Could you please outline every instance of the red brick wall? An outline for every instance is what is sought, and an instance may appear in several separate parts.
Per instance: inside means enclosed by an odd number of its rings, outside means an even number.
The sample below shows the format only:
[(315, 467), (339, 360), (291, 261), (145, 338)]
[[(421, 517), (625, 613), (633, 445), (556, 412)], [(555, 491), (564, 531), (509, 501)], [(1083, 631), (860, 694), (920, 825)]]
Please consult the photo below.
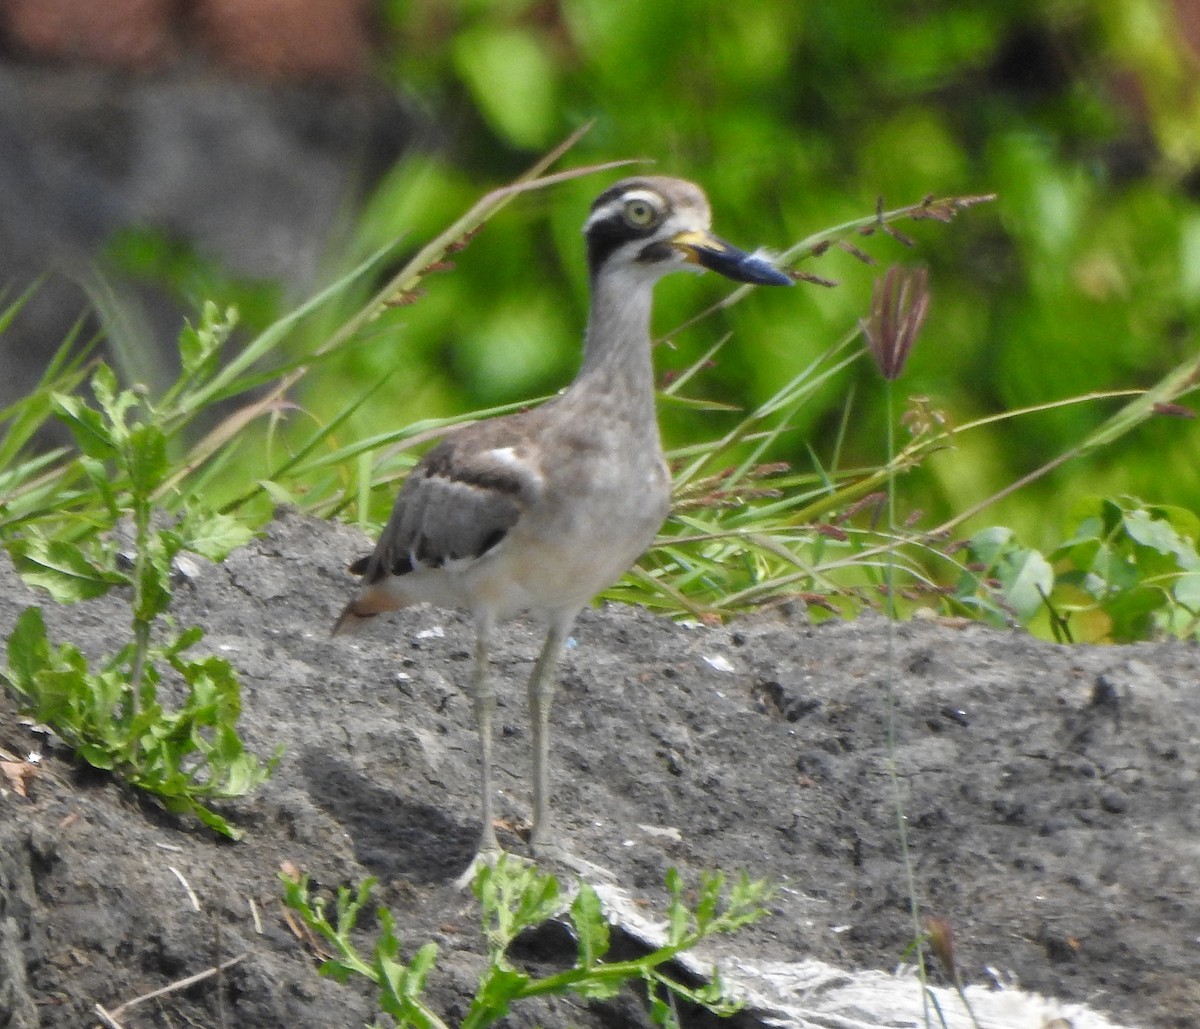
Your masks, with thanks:
[(370, 37), (368, 0), (196, 0), (184, 5), (175, 0), (0, 0), (0, 31), (9, 50), (29, 58), (92, 63), (142, 70), (159, 69), (193, 52), (221, 67), (272, 79), (351, 79), (361, 77), (367, 69)]

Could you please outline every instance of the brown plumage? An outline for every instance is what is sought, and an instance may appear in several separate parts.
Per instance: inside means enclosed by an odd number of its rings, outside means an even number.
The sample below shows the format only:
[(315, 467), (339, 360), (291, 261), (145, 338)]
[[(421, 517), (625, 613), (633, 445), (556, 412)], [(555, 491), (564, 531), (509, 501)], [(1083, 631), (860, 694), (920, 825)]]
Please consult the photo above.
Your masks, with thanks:
[(649, 332), (653, 284), (666, 273), (700, 265), (742, 282), (785, 285), (792, 281), (763, 259), (734, 248), (711, 234), (709, 205), (699, 187), (679, 179), (642, 177), (617, 182), (594, 202), (585, 227), (592, 297), (581, 369), (568, 389), (536, 409), (467, 426), (451, 433), (416, 466), (403, 485), (374, 553), (351, 567), (365, 579), (334, 625), (334, 633), (348, 632), (379, 613), (423, 602), (470, 611), (478, 631), (471, 689), (481, 744), (482, 857), (499, 850), (492, 819), (492, 696), (487, 674), (489, 638), (500, 619), (528, 611), (547, 623), (547, 637), (527, 686), (534, 741), (532, 847), (539, 854), (550, 845), (548, 726), (556, 663), (578, 612), (594, 595), (615, 582), (650, 544), (669, 511), (670, 483), (657, 429)]

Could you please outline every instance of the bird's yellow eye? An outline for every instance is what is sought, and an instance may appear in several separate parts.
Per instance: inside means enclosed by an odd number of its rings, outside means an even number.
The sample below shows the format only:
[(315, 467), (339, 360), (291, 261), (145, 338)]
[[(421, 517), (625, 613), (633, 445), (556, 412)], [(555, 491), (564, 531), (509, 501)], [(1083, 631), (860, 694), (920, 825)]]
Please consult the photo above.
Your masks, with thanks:
[(658, 213), (655, 207), (645, 199), (631, 199), (624, 204), (624, 214), (627, 221), (630, 225), (640, 228), (648, 227), (658, 219)]

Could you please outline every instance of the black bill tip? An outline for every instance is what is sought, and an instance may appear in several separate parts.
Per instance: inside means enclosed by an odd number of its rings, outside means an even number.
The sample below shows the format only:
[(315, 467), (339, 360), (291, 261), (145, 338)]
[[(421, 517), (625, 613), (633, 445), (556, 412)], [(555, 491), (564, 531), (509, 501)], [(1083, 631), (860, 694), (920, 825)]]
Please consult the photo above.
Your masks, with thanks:
[(785, 286), (793, 285), (793, 279), (786, 273), (778, 269), (764, 256), (744, 251), (711, 234), (690, 232), (681, 234), (672, 241), (691, 261), (734, 281), (758, 285)]

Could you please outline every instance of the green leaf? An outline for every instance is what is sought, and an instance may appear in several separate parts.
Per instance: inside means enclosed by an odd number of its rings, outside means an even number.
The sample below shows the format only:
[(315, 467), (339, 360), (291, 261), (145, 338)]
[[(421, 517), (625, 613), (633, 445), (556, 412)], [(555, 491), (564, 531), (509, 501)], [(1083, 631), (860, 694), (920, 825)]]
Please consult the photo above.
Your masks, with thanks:
[[(200, 638), (200, 629), (189, 630), (164, 647), (141, 651), (137, 642), (124, 646), (97, 675), (90, 672), (86, 658), (70, 643), (54, 648), (47, 641), (40, 609), (30, 608), (20, 616), (9, 640), (9, 670), (5, 673), (26, 699), (38, 718), (51, 724), (82, 760), (125, 777), (132, 784), (158, 796), (169, 809), (191, 815), (221, 834), (236, 839), (242, 834), (225, 818), (207, 807), (202, 799), (241, 796), (271, 775), (280, 753), (265, 765), (246, 751), (234, 725), (240, 712), (239, 683), (231, 664), (215, 656), (188, 662), (179, 653)], [(156, 699), (161, 663), (165, 657), (183, 675), (189, 686), (186, 702), (176, 711), (164, 711)], [(140, 662), (141, 685), (135, 705), (130, 683), (134, 662)]]
[(88, 738), (100, 739), (101, 733), (96, 728), (96, 710), (103, 710), (103, 699), (89, 689), (89, 679), (86, 669), (71, 668), (64, 660), (64, 647), (50, 653), (50, 664), (35, 677), (32, 697), (34, 714), (39, 720), (52, 725), (63, 739), (73, 746)]
[[(407, 1006), (406, 1001), (408, 990), (406, 965), (394, 959), (393, 955), (382, 953), (382, 941), (376, 955), (376, 971), (379, 977), (379, 985), (385, 991), (381, 999), (381, 1005), (384, 1011), (397, 1017), (402, 1017)], [(398, 949), (393, 938), (391, 950)]]
[(129, 430), (128, 467), (130, 478), (130, 487), (136, 499), (147, 499), (162, 483), (170, 471), (164, 432), (152, 423), (138, 422)]
[[(539, 979), (509, 966), (502, 953), (493, 953), (466, 1015), (455, 1023), (465, 1029), (483, 1029), (507, 1015), (516, 1002), (529, 997), (573, 994), (588, 999), (613, 998), (628, 981), (642, 979), (653, 1006), (653, 1020), (659, 1025), (678, 1026), (675, 1004), (681, 1000), (727, 1018), (741, 1008), (741, 1003), (731, 998), (714, 968), (711, 982), (695, 988), (685, 986), (660, 970), (677, 955), (670, 945), (638, 958), (605, 966), (598, 958), (607, 944), (607, 928), (594, 889), (583, 883), (569, 911), (581, 941), (581, 958), (574, 968)], [(310, 902), (308, 883), (282, 877), (287, 905), (297, 911), (308, 927), (325, 938), (337, 955), (321, 966), (321, 973), (344, 981), (354, 972), (381, 986), (380, 1009), (412, 1029), (448, 1029), (421, 997), (438, 952), (434, 943), (425, 944), (406, 966), (400, 960), (393, 915), (383, 906), (377, 912), (379, 930), (370, 964), (356, 952), (351, 935), (357, 915), (369, 892), (369, 881), (361, 886), (355, 899), (347, 886), (338, 889), (336, 931), (324, 917), (320, 903)], [(552, 878), (523, 863), (501, 855), (495, 866), (481, 866), (474, 883), (476, 894), (481, 897), (485, 928), (498, 917), (508, 926), (516, 925), (515, 911), (538, 908), (549, 892), (544, 881)], [(763, 901), (772, 891), (766, 881), (749, 879), (743, 872), (727, 891), (722, 873), (705, 874), (700, 888), (699, 917), (709, 923), (709, 935), (730, 930), (764, 914)], [(682, 880), (673, 868), (667, 876), (674, 903), (682, 906)], [(598, 924), (606, 926), (604, 943), (588, 942)], [(491, 910), (498, 904), (509, 913), (507, 922)], [(720, 898), (728, 892), (723, 908)]]
[(331, 978), (343, 986), (352, 975), (359, 971), (354, 965), (335, 958), (324, 960), (318, 967), (319, 974)]
[(667, 941), (669, 946), (676, 947), (680, 945), (687, 933), (691, 915), (682, 899), (683, 882), (681, 877), (676, 869), (672, 867), (667, 871), (666, 882), (671, 898), (668, 909), (668, 928)]
[(79, 457), (79, 464), (104, 505), (108, 517), (114, 523), (120, 518), (120, 511), (116, 492), (113, 487), (112, 474), (107, 465), (102, 461), (84, 454)]
[(75, 749), (75, 754), (93, 767), (103, 770), (112, 770), (115, 766), (115, 757), (111, 751), (99, 745), (85, 743), (78, 745)]
[(51, 540), (31, 532), (26, 538), (10, 540), (7, 547), (17, 571), (28, 585), (47, 590), (57, 603), (66, 604), (102, 596), (113, 586), (128, 583), (126, 577), (116, 572), (97, 566), (77, 545), (61, 540)]
[(337, 927), (339, 935), (345, 936), (353, 929), (359, 915), (370, 899), (371, 893), (378, 881), (374, 876), (369, 876), (361, 882), (357, 890), (353, 892), (348, 887), (339, 887), (337, 901)]
[(570, 908), (570, 915), (577, 936), (578, 956), (577, 963), (579, 967), (590, 969), (600, 961), (608, 951), (610, 943), (610, 928), (604, 914), (600, 900), (594, 889), (585, 882), (581, 882), (579, 890)]
[(409, 994), (415, 996), (423, 991), (429, 974), (435, 965), (439, 947), (434, 942), (428, 942), (418, 949), (409, 963), (407, 985)]
[(625, 984), (621, 979), (616, 977), (600, 978), (582, 978), (570, 986), (571, 992), (584, 999), (601, 1001), (615, 998), (622, 990)]
[(108, 365), (101, 363), (94, 372), (91, 381), (92, 390), (108, 423), (115, 444), (119, 447), (126, 438), (126, 418), (128, 410), (137, 404), (137, 395), (131, 390), (120, 391), (115, 374)]
[(1167, 595), (1157, 587), (1139, 586), (1119, 592), (1101, 605), (1112, 621), (1110, 636), (1114, 642), (1132, 642), (1147, 639), (1153, 627), (1153, 614), (1167, 603)]
[(464, 1020), (464, 1026), (484, 1026), (489, 1025), (508, 1014), (511, 1002), (521, 996), (530, 981), (529, 976), (513, 969), (492, 964), (482, 978), (475, 996)]
[[(89, 670), (86, 658), (70, 644), (62, 644), (59, 649), (59, 659), (63, 667), (59, 673), (69, 678), (87, 700), (86, 716), (79, 727), (93, 738), (101, 740), (116, 751), (132, 751), (137, 731), (134, 726), (128, 724), (126, 710), (129, 704), (131, 689), (127, 672), (110, 668), (95, 674)], [(155, 708), (142, 713), (144, 718), (153, 718)], [(150, 681), (156, 681), (151, 669), (147, 669), (146, 676)]]
[(715, 873), (704, 873), (701, 883), (700, 894), (695, 910), (695, 915), (698, 931), (704, 933), (712, 923), (715, 917), (725, 879), (720, 872)]
[(765, 905), (774, 894), (774, 887), (766, 880), (752, 879), (743, 871), (734, 885), (730, 889), (725, 909), (720, 916), (720, 925), (722, 933), (732, 931), (759, 920), (769, 913)]
[(559, 884), (553, 876), (540, 872), (537, 868), (503, 853), (493, 865), (482, 864), (471, 887), (481, 904), (485, 931), (494, 959), (501, 955), (515, 936), (527, 927), (540, 924), (559, 910)]
[(1093, 568), (1101, 551), (1108, 552), (1108, 544), (1097, 536), (1076, 535), (1069, 543), (1056, 548), (1049, 557), (1055, 562), (1067, 562), (1071, 568), (1082, 571), (1088, 571)]
[(1002, 560), (997, 570), (1006, 598), (1022, 620), (1029, 620), (1039, 611), (1054, 588), (1055, 574), (1052, 566), (1039, 551), (1025, 549), (1017, 549), (1006, 555)]
[(89, 407), (78, 397), (56, 393), (51, 393), (51, 404), (58, 418), (66, 425), (80, 450), (88, 456), (103, 461), (113, 460), (117, 453), (117, 441), (101, 413)]
[(1153, 518), (1147, 510), (1134, 510), (1126, 513), (1123, 519), (1123, 526), (1130, 538), (1141, 544), (1152, 548), (1162, 554), (1170, 554), (1176, 552), (1182, 542), (1167, 519)]
[(1059, 545), (1058, 551), (1065, 551), (1079, 544), (1086, 543), (1090, 544), (1100, 540), (1103, 534), (1103, 527), (1102, 520), (1097, 516), (1088, 516), (1081, 519), (1076, 525), (1070, 537)]
[(969, 543), (970, 551), (974, 559), (989, 568), (993, 567), (998, 559), (1012, 544), (1015, 538), (1014, 531), (1002, 525), (981, 530), (971, 537)]
[(1125, 508), (1119, 498), (1102, 497), (1099, 501), (1100, 516), (1104, 526), (1104, 535), (1111, 535), (1118, 529), (1122, 522)]
[(215, 303), (206, 301), (201, 312), (201, 320), (198, 328), (186, 323), (179, 337), (179, 350), (183, 367), (186, 374), (206, 373), (214, 367), (221, 348), (232, 332), (238, 321), (238, 311), (231, 306), (222, 313)]
[(540, 872), (532, 866), (525, 870), (528, 876), (523, 875), (517, 880), (520, 884), (519, 902), (515, 910), (514, 923), (517, 933), (529, 927), (538, 925), (555, 915), (560, 909), (560, 887), (556, 877)]
[(234, 757), (222, 756), (223, 772), (222, 779), (210, 793), (223, 799), (232, 799), (246, 795), (266, 781), (273, 772), (283, 753), (282, 744), (265, 765), (253, 754), (241, 753)]
[(297, 493), (290, 491), (283, 485), (273, 480), (260, 480), (258, 484), (276, 506), (292, 506), (297, 507), (301, 506), (301, 498)]
[(1190, 572), (1180, 575), (1174, 584), (1172, 591), (1177, 602), (1194, 613), (1200, 612), (1200, 573), (1194, 572)]
[(229, 839), (237, 841), (244, 837), (244, 831), (236, 827), (226, 819), (203, 804), (191, 798), (176, 798), (164, 797), (164, 804), (175, 813), (190, 814), (210, 828)]
[(690, 991), (691, 998), (722, 1017), (729, 1017), (743, 1009), (744, 1002), (731, 996), (727, 987), (721, 977), (719, 968), (714, 965), (711, 972), (709, 981)]
[(218, 513), (206, 513), (195, 515), (187, 515), (178, 529), (184, 548), (214, 562), (220, 562), (231, 552), (249, 542), (254, 536), (253, 530), (231, 516)]
[[(672, 1005), (669, 1000), (652, 994), (649, 1013), (651, 1020), (655, 1025), (661, 1026), (665, 1029), (679, 1029), (679, 1024)], [(653, 987), (653, 978), (648, 985)]]
[(44, 619), (40, 607), (31, 606), (25, 608), (19, 616), (7, 642), (8, 677), (16, 689), (29, 698), (35, 693), (37, 676), (50, 662), (50, 646), (46, 636)]
[[(198, 626), (193, 626), (182, 630), (174, 640), (167, 643), (163, 651), (164, 656), (174, 663), (174, 659), (179, 657), (187, 650), (204, 638), (205, 634), (204, 630)], [(183, 665), (175, 665), (178, 670), (187, 677), (187, 674)], [(229, 667), (236, 681), (236, 674), (232, 672), (232, 666)]]
[(1190, 509), (1174, 505), (1156, 504), (1151, 507), (1151, 512), (1154, 517), (1164, 519), (1169, 522), (1179, 536), (1189, 542), (1194, 547), (1196, 541), (1200, 539), (1200, 515)]

